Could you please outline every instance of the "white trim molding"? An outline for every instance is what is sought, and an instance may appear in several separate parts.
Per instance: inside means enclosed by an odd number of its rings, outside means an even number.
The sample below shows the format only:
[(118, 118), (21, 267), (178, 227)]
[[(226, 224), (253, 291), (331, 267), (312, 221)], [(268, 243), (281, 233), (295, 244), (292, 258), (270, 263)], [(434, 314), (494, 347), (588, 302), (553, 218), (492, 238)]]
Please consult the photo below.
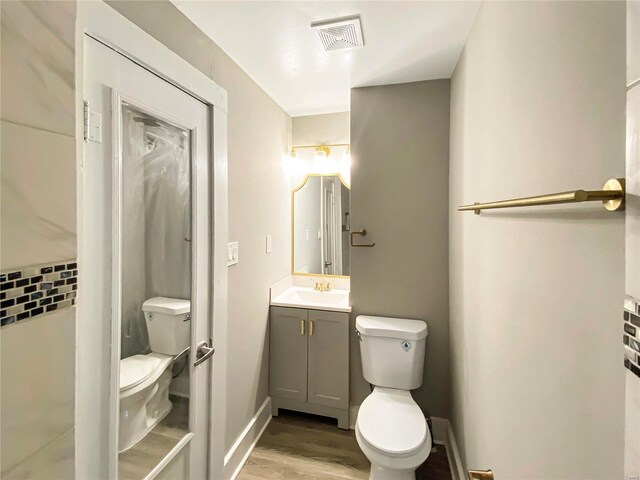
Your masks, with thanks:
[(350, 430), (355, 430), (355, 427), (360, 405), (352, 405), (350, 408), (350, 413), (349, 417), (350, 421), (350, 427), (349, 425)]
[(234, 480), (241, 470), (272, 418), (271, 411), (271, 398), (267, 397), (258, 411), (250, 421), (243, 431), (238, 437), (225, 456), (224, 461), (224, 479)]
[(465, 470), (455, 438), (452, 426), (448, 419), (446, 422), (446, 442), (445, 444), (450, 468), (453, 480), (466, 480), (466, 475)]
[(445, 418), (437, 417), (431, 417), (432, 427), (432, 432), (434, 444), (444, 446), (447, 454), (449, 466), (453, 480), (465, 480), (466, 476), (464, 468), (455, 438), (453, 429), (449, 420)]
[(445, 418), (437, 417), (431, 417), (432, 427), (432, 432), (434, 444), (441, 445), (445, 447), (453, 480), (465, 480), (466, 476), (464, 468), (455, 438), (453, 429), (449, 420)]

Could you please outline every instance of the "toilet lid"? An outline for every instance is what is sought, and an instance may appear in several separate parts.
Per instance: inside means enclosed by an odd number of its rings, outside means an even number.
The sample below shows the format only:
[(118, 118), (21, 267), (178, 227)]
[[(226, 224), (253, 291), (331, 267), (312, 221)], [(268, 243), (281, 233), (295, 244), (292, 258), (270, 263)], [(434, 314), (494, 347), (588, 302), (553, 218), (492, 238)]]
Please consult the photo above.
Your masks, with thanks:
[(158, 368), (163, 368), (166, 364), (161, 357), (154, 354), (147, 355), (136, 355), (120, 360), (120, 390), (122, 391), (136, 386), (143, 382), (155, 373)]
[(427, 437), (427, 424), (424, 415), (408, 391), (376, 387), (372, 393), (363, 402), (358, 412), (357, 423), (360, 434), (371, 446), (389, 455), (396, 456), (403, 456), (411, 454), (422, 447)]

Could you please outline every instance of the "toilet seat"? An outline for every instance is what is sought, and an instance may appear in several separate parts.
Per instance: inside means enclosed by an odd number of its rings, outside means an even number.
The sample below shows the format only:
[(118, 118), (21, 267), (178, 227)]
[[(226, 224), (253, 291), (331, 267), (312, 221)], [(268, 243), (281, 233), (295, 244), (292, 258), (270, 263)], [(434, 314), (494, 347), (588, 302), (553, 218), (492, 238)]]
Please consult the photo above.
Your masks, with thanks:
[(120, 397), (131, 395), (145, 388), (157, 380), (162, 374), (173, 360), (172, 356), (165, 355), (157, 353), (151, 353), (147, 355), (136, 355), (120, 360)]
[(375, 387), (374, 391), (364, 400), (359, 410), (357, 420), (358, 431), (362, 440), (372, 449), (387, 457), (406, 457), (411, 456), (423, 450), (430, 435), (424, 415), (413, 399), (409, 391), (379, 387)]

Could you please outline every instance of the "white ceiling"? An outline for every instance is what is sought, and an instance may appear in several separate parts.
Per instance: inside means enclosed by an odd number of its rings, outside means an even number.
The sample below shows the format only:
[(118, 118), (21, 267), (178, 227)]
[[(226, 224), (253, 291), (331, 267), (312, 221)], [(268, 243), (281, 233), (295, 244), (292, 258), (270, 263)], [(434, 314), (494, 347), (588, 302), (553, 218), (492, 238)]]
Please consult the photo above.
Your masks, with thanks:
[[(255, 80), (285, 111), (294, 116), (346, 111), (350, 109), (350, 88), (444, 78), (451, 77), (481, 1), (279, 1), (211, 1), (173, 0), (174, 4), (215, 42)], [(316, 32), (309, 27), (312, 22), (360, 14), (365, 42), (364, 48), (327, 52), (323, 51)]]

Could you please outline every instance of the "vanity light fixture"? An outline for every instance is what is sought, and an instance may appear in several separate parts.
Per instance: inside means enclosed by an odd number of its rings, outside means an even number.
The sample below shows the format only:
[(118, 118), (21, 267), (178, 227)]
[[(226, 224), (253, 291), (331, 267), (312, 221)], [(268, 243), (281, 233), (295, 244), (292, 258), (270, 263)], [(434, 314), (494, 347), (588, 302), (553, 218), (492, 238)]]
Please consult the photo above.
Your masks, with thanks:
[(322, 145), (315, 148), (315, 156), (316, 160), (322, 160), (326, 159), (330, 156), (331, 150), (328, 146)]
[(346, 148), (346, 154), (348, 155), (350, 152), (350, 144), (342, 143), (344, 144), (327, 144), (315, 145), (293, 146), (290, 151), (289, 156), (293, 158), (297, 157), (297, 151), (303, 149), (314, 149), (316, 158), (327, 158), (331, 155), (331, 150), (337, 148)]

